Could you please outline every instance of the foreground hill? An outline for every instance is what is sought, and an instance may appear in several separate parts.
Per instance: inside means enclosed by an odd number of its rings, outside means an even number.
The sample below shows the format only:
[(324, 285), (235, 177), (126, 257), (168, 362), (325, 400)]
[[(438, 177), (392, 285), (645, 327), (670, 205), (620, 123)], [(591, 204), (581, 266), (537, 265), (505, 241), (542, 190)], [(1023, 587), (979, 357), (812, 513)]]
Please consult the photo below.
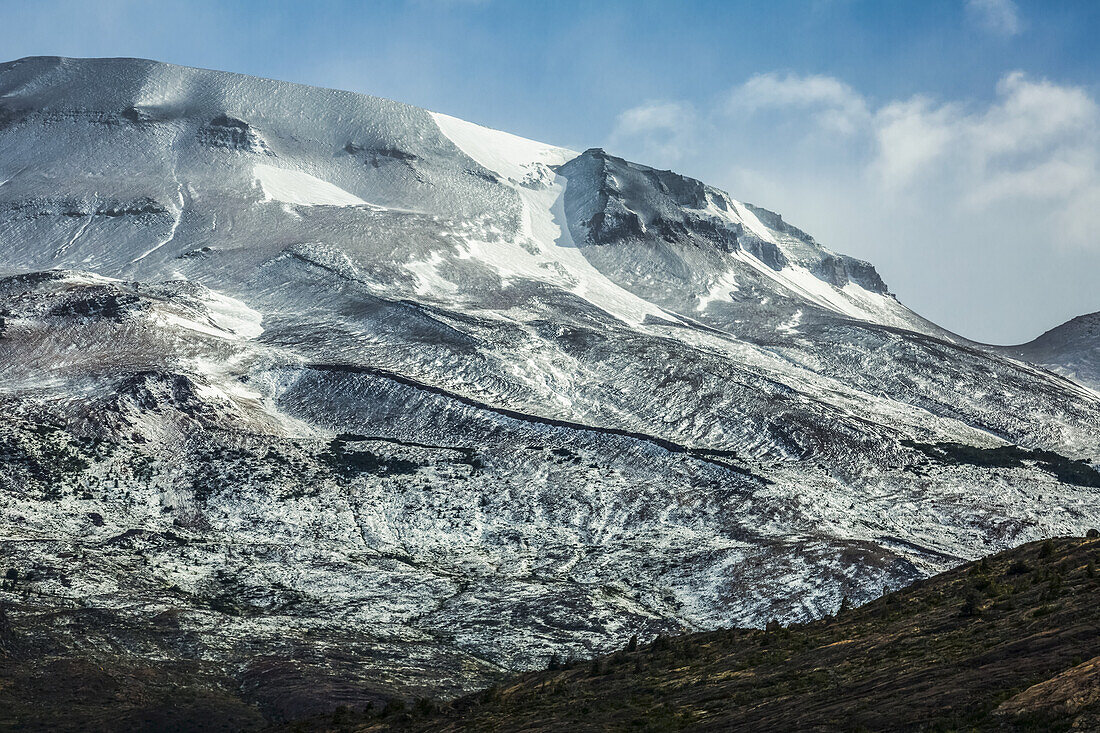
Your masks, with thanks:
[[(563, 731), (710, 730), (720, 731), (957, 730), (1100, 730), (1100, 540), (1062, 539), (1033, 543), (952, 570), (831, 618), (804, 625), (758, 629), (736, 629), (669, 638), (559, 670), (531, 673), (506, 680), (488, 691), (457, 700), (437, 714), (394, 712), (350, 726), (353, 730), (484, 731)], [(318, 729), (336, 730), (342, 727), (312, 720)]]

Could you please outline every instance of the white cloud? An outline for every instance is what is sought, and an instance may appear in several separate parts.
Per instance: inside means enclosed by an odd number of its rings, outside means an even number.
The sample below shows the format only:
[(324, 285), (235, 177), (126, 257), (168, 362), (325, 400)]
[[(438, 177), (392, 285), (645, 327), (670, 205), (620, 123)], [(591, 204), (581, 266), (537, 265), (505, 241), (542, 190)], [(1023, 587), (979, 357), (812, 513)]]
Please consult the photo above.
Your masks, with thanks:
[[(1065, 207), (1083, 191), (1100, 185), (1100, 108), (1083, 89), (1029, 78), (1019, 71), (1005, 76), (997, 86), (997, 101), (983, 108), (952, 103), (938, 104), (921, 97), (889, 104), (876, 111), (873, 124), (877, 153), (871, 172), (887, 187), (895, 190), (930, 184), (957, 193), (957, 200), (971, 207), (986, 208), (998, 202), (1027, 200)], [(1063, 238), (1068, 243), (1091, 247), (1096, 244), (1096, 235), (1076, 230)]]
[(911, 100), (891, 103), (880, 109), (874, 117), (873, 134), (877, 150), (877, 156), (870, 169), (885, 185), (891, 188), (903, 186), (917, 179), (948, 152), (957, 134), (956, 128), (957, 112), (951, 105), (936, 107), (928, 98), (916, 97)]
[[(966, 199), (967, 203), (978, 208), (987, 207), (1000, 201), (1019, 200), (1048, 201), (1056, 204), (1061, 200), (1064, 206), (1071, 206), (1078, 195), (1094, 183), (1095, 160), (1090, 159), (1080, 160), (1070, 157), (1063, 158), (1059, 157), (1043, 161), (1029, 167), (1006, 171), (978, 182)], [(1087, 239), (1071, 238), (1087, 245)]]
[(1033, 81), (1020, 71), (1006, 75), (997, 86), (1000, 103), (993, 106), (974, 123), (973, 140), (986, 155), (1013, 154), (1043, 149), (1053, 145), (1059, 145), (1079, 136), (1095, 133), (1098, 116), (1097, 104), (1082, 88), (1057, 85), (1045, 80)]
[(1100, 184), (1094, 183), (1090, 186), (1081, 188), (1054, 214), (1057, 230), (1070, 241), (1081, 242), (1091, 241), (1096, 245), (1100, 239)]
[(868, 114), (865, 100), (848, 85), (834, 78), (820, 75), (800, 76), (789, 74), (782, 77), (773, 73), (756, 75), (730, 93), (725, 104), (726, 112), (733, 116), (765, 110), (801, 109), (811, 113), (823, 126), (845, 134), (851, 134), (867, 121)]
[(682, 103), (672, 102), (648, 102), (625, 111), (619, 116), (617, 127), (625, 134), (635, 134), (653, 131), (674, 131), (686, 124), (690, 123), (694, 115), (691, 107)]
[[(1018, 71), (1005, 75), (996, 86), (996, 98), (988, 104), (940, 102), (922, 95), (875, 105), (845, 82), (831, 77), (757, 74), (719, 99), (712, 109), (701, 112), (685, 102), (666, 100), (648, 102), (620, 113), (608, 144), (612, 149), (625, 148), (642, 160), (664, 166), (690, 159), (697, 149), (712, 154), (725, 145), (719, 139), (740, 122), (761, 137), (776, 137), (782, 128), (786, 148), (797, 148), (805, 163), (815, 163), (824, 175), (836, 174), (836, 164), (855, 169), (844, 172), (864, 178), (873, 189), (869, 196), (917, 196), (932, 190), (950, 196), (957, 207), (981, 211), (1002, 202), (1032, 201), (1050, 207), (1048, 220), (1062, 222), (1065, 243), (1100, 248), (1100, 235), (1084, 227), (1065, 227), (1067, 207), (1083, 210), (1086, 191), (1100, 190), (1100, 106), (1084, 89), (1032, 78)], [(829, 148), (846, 145), (865, 152), (857, 158), (841, 156)], [(765, 117), (758, 126), (753, 124), (757, 116)], [(744, 171), (742, 160), (731, 163)]]
[(1013, 0), (967, 0), (966, 8), (969, 16), (977, 25), (992, 34), (1004, 37), (1012, 37), (1022, 32), (1023, 26), (1018, 9)]
[[(713, 109), (701, 113), (687, 103), (667, 100), (647, 102), (620, 114), (608, 145), (629, 148), (659, 165), (670, 165), (690, 157), (696, 145), (713, 150), (713, 138), (735, 121), (751, 123), (757, 115), (766, 115), (765, 124), (791, 131), (785, 143), (799, 145), (799, 134), (811, 143), (800, 147), (812, 155), (822, 155), (829, 144), (849, 144), (866, 150), (861, 173), (887, 194), (912, 194), (914, 187), (934, 186), (940, 191), (955, 191), (959, 202), (978, 209), (1003, 200), (1068, 201), (1080, 192), (1100, 183), (1100, 108), (1084, 89), (1032, 78), (1018, 71), (1005, 75), (997, 85), (995, 101), (982, 105), (937, 101), (922, 95), (875, 105), (845, 82), (828, 76), (757, 74), (722, 97)], [(1094, 240), (1078, 235), (1065, 237), (1069, 243), (1089, 244)]]
[(624, 111), (618, 116), (608, 146), (615, 147), (628, 141), (634, 148), (639, 148), (657, 164), (668, 165), (676, 162), (690, 152), (698, 138), (696, 126), (697, 116), (693, 106), (687, 103), (671, 101), (649, 101)]

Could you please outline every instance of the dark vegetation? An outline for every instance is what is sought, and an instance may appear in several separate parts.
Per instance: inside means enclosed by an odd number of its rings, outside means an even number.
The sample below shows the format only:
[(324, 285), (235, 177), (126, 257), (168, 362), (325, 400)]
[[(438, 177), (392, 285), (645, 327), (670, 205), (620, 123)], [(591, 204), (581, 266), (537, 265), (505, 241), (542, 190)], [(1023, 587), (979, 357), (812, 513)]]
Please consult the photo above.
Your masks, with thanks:
[(943, 463), (959, 465), (964, 464), (982, 467), (1005, 468), (1019, 468), (1031, 463), (1051, 473), (1063, 483), (1100, 489), (1100, 473), (1083, 460), (1073, 460), (1052, 451), (1037, 449), (1031, 450), (1012, 445), (989, 448), (980, 448), (965, 444), (946, 442), (931, 444), (921, 443), (904, 439), (901, 444), (920, 451), (929, 457)]
[[(4, 652), (4, 629), (0, 627), (0, 708), (0, 730), (7, 731), (177, 731), (227, 731), (254, 730), (265, 725), (264, 719), (254, 707), (240, 699), (238, 692), (222, 680), (201, 670), (199, 665), (191, 662), (150, 662), (141, 666), (99, 664), (91, 660), (44, 656), (34, 664), (18, 664), (12, 655)], [(8, 645), (17, 648), (18, 640), (8, 635)]]
[(371, 451), (349, 449), (348, 444), (357, 440), (357, 436), (349, 434), (341, 434), (332, 439), (326, 451), (320, 455), (322, 460), (328, 464), (338, 476), (349, 479), (361, 474), (385, 475), (404, 475), (416, 473), (420, 466), (418, 463), (404, 459), (380, 456)]
[(92, 461), (109, 452), (111, 446), (100, 441), (86, 438), (75, 438), (57, 427), (45, 424), (27, 424), (25, 430), (0, 432), (0, 463), (9, 474), (25, 476), (34, 482), (47, 498), (59, 498), (67, 485), (75, 480), (90, 467)]
[(485, 403), (470, 397), (393, 372), (379, 368), (345, 364), (325, 364), (316, 363), (307, 365), (310, 369), (325, 372), (364, 374), (389, 380), (393, 382), (414, 388), (419, 391), (442, 396), (485, 412), (494, 413), (514, 420), (584, 432), (618, 436), (651, 444), (674, 454), (685, 454), (693, 458), (722, 468), (747, 477), (766, 485), (771, 483), (770, 479), (755, 474), (748, 468), (730, 463), (738, 457), (734, 451), (697, 448), (686, 446), (658, 436), (617, 428), (595, 426), (526, 413)]
[(321, 451), (286, 452), (272, 446), (245, 444), (239, 446), (211, 445), (195, 449), (190, 487), (196, 501), (205, 504), (213, 497), (223, 494), (230, 494), (249, 484), (270, 480), (277, 476), (284, 492), (279, 497), (288, 500), (316, 494), (324, 481), (333, 477), (344, 483), (362, 475), (395, 477), (415, 474), (423, 465), (415, 461), (358, 448), (351, 445), (370, 439), (350, 434), (339, 434)]

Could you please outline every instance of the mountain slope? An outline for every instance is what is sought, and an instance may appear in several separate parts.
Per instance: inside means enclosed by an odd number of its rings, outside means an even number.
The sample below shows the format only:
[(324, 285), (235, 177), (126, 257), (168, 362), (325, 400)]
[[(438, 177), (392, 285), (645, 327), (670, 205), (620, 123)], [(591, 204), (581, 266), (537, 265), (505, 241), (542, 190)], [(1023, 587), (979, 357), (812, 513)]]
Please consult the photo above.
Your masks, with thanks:
[[(611, 730), (938, 730), (1059, 731), (1094, 729), (1100, 719), (1100, 700), (1096, 687), (1100, 618), (1094, 598), (1100, 587), (1100, 541), (1061, 538), (1029, 544), (965, 565), (825, 619), (806, 624), (721, 630), (656, 640), (592, 660), (556, 660), (557, 668), (513, 676), (486, 690), (443, 704), (425, 698), (412, 704), (377, 700), (364, 711), (352, 691), (361, 681), (346, 679), (341, 689), (324, 691), (351, 705), (274, 728), (300, 731)], [(121, 657), (104, 667), (83, 659), (57, 658), (38, 648), (43, 630), (0, 616), (0, 726), (32, 730), (242, 730), (265, 727), (261, 703), (275, 696), (299, 698), (318, 691), (286, 686), (288, 663), (266, 658), (243, 686), (236, 686), (216, 669), (195, 661), (138, 661)]]
[[(316, 696), (272, 695), (262, 710), (272, 719), (393, 696), (455, 695), (557, 655), (582, 656), (614, 648), (624, 636), (814, 619), (834, 610), (845, 595), (858, 602), (992, 550), (1100, 524), (1097, 448), (1100, 443), (1100, 397), (1072, 381), (949, 334), (898, 304), (870, 265), (829, 251), (777, 215), (687, 178), (591, 150), (577, 154), (387, 100), (147, 61), (31, 58), (0, 65), (0, 280), (0, 514), (2, 563), (24, 578), (15, 623), (39, 624), (52, 647), (106, 659), (201, 658), (233, 687), (252, 684), (258, 648), (275, 660), (285, 689), (318, 689)], [(44, 625), (61, 611), (79, 624)]]
[(1094, 389), (1100, 390), (1100, 312), (1079, 316), (1041, 335), (1029, 343), (1009, 349), (1010, 353), (1029, 362), (1042, 365)]
[(729, 731), (942, 730), (1052, 731), (1093, 730), (1100, 724), (1097, 664), (1100, 660), (1100, 618), (1094, 598), (1100, 590), (1100, 541), (1062, 538), (1049, 544), (1034, 543), (955, 569), (823, 621), (783, 628), (727, 630), (666, 639), (596, 660), (567, 664), (564, 669), (531, 673), (505, 681), (490, 690), (455, 701), (437, 714), (391, 712), (374, 718), (348, 715), (343, 726), (316, 720), (309, 728), (320, 730), (528, 731), (711, 730)]

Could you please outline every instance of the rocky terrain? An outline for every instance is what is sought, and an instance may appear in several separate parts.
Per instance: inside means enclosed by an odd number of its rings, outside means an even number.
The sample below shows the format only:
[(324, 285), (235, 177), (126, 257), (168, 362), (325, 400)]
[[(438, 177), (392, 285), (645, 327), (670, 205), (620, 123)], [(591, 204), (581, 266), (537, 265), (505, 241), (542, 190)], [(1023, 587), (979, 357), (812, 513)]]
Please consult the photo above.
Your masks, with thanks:
[(811, 621), (993, 551), (1100, 525), (1100, 397), (1083, 364), (1097, 353), (1088, 331), (1066, 330), (1058, 348), (987, 348), (940, 329), (898, 303), (872, 265), (833, 252), (775, 214), (689, 178), (626, 161), (596, 148), (578, 154), (388, 100), (148, 61), (29, 58), (0, 65), (0, 566), (5, 626), (20, 642), (20, 668), (39, 682), (108, 669), (95, 694), (158, 701), (177, 685), (225, 692), (193, 699), (244, 721), (276, 721), (396, 699), (448, 699), (557, 657), (583, 658), (617, 649), (627, 637)]

